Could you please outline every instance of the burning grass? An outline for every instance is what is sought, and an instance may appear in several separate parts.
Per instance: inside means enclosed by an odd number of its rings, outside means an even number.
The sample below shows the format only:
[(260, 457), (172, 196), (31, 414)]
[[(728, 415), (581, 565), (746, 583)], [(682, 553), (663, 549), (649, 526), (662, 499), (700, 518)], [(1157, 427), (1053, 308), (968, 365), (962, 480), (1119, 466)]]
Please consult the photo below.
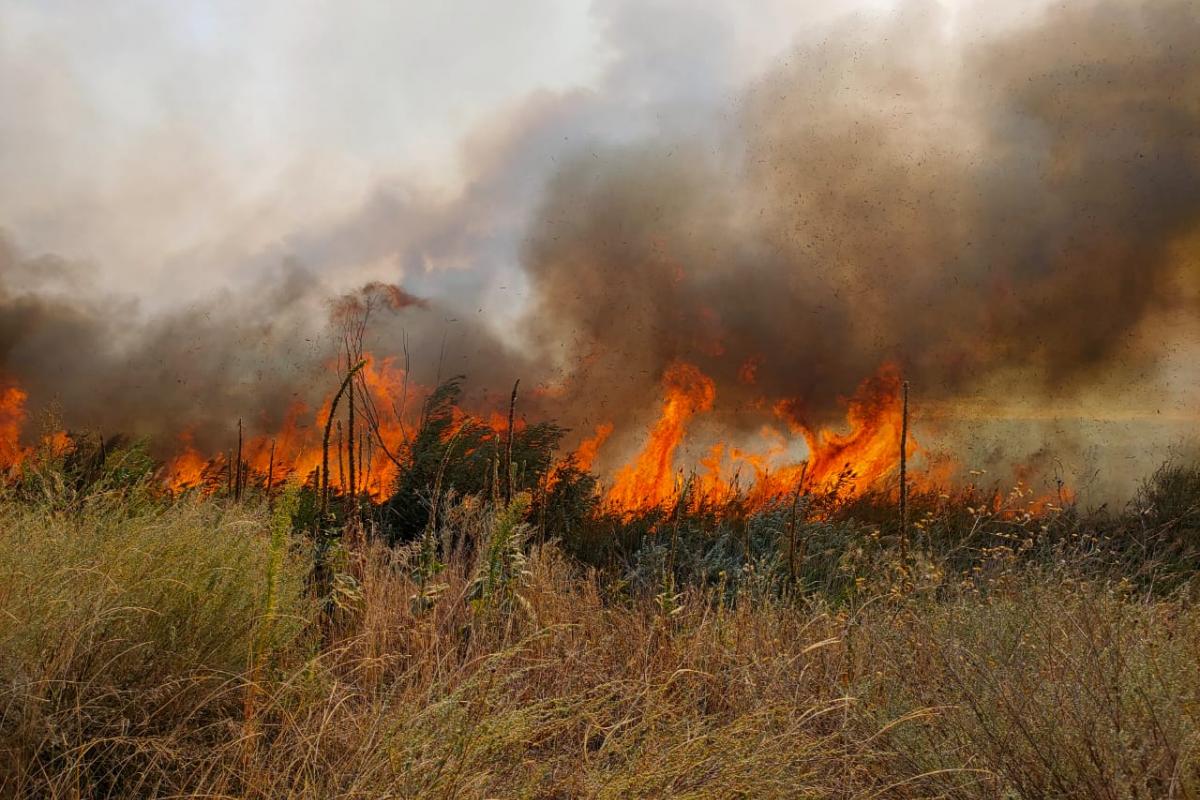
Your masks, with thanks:
[[(244, 499), (164, 493), (145, 454), (135, 448), (110, 451), (101, 465), (69, 454), (30, 457), (0, 500), (0, 672), (0, 795), (19, 797), (855, 797), (1200, 797), (1200, 699), (1193, 676), (1200, 621), (1192, 596), (1200, 489), (1195, 467), (1170, 466), (1151, 479), (1126, 512), (1094, 514), (1039, 503), (1026, 490), (914, 494), (911, 563), (900, 561), (888, 493), (807, 493), (792, 506), (699, 502), (639, 515), (572, 514), (522, 491), (507, 508), (487, 491), (464, 495), (448, 490), (418, 538), (390, 547), (367, 515), (322, 550), (313, 548), (314, 493), (296, 485), (271, 499), (250, 492)], [(327, 580), (314, 579), (316, 553), (322, 551)]]
[[(460, 376), (432, 388), (409, 383), (409, 371), (388, 358), (378, 359), (362, 349), (366, 316), (345, 340), (344, 368), (339, 358), (337, 387), (315, 410), (295, 400), (276, 430), (255, 433), (239, 419), (233, 420), (226, 448), (204, 450), (186, 424), (166, 440), (153, 443), (164, 463), (161, 479), (175, 493), (194, 491), (240, 495), (247, 490), (270, 494), (289, 479), (316, 484), (375, 503), (391, 502), (423, 459), (441, 460), (437, 448), (449, 453), (454, 438), (460, 452), (453, 461), (473, 464), (479, 473), (470, 483), (488, 482), (505, 488), (516, 478), (531, 492), (552, 489), (564, 472), (596, 470), (606, 481), (599, 493), (612, 511), (632, 517), (675, 505), (686, 482), (692, 499), (721, 503), (736, 502), (762, 508), (800, 491), (860, 492), (874, 486), (895, 471), (902, 418), (899, 369), (886, 363), (844, 400), (847, 421), (840, 431), (814, 423), (795, 398), (774, 399), (764, 396), (735, 412), (759, 420), (758, 441), (750, 442), (733, 426), (708, 443), (693, 440), (694, 427), (718, 409), (718, 386), (695, 364), (676, 360), (661, 375), (661, 404), (641, 437), (618, 439), (613, 422), (599, 422), (554, 469), (549, 468), (567, 431), (551, 422), (533, 424), (520, 416), (510, 419), (495, 408), (466, 408), (462, 403), (464, 379)], [(27, 425), (26, 394), (15, 385), (0, 392), (0, 467), (16, 467), (35, 450)], [(678, 455), (683, 445), (703, 445), (707, 454), (690, 462)], [(49, 428), (42, 439), (67, 442), (69, 433)], [(523, 458), (509, 459), (509, 434)], [(910, 458), (921, 450), (911, 439), (906, 449)], [(540, 386), (534, 396), (551, 394)]]

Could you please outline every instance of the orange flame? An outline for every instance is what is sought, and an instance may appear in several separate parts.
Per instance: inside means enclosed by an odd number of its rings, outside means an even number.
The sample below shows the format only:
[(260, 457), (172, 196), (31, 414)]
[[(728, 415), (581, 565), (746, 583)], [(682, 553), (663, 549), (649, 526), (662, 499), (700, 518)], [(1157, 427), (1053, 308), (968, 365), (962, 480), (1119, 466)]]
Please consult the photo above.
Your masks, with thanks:
[(614, 427), (611, 422), (605, 422), (597, 426), (593, 436), (581, 442), (574, 453), (576, 467), (581, 470), (588, 471), (592, 468), (600, 448), (612, 434)]
[[(864, 488), (885, 476), (898, 466), (899, 450), (903, 413), (901, 396), (902, 382), (899, 369), (886, 363), (875, 376), (863, 382), (848, 403), (847, 415), (850, 431), (845, 434), (838, 434), (828, 429), (822, 429), (814, 435), (806, 428), (801, 428), (810, 449), (809, 472), (813, 487), (830, 487), (849, 469), (859, 488)], [(911, 457), (919, 450), (915, 439), (909, 435), (906, 456)]]
[[(402, 459), (411, 431), (411, 420), (403, 419), (409, 404), (418, 406), (424, 391), (421, 387), (406, 386), (404, 370), (396, 367), (393, 358), (378, 360), (367, 354), (360, 382), (356, 382), (358, 416), (354, 453), (349, 453), (348, 431), (331, 432), (329, 485), (340, 492), (349, 489), (350, 458), (354, 459), (356, 489), (378, 500), (384, 498), (394, 483), (398, 470), (394, 460)], [(243, 443), (243, 460), (249, 475), (263, 485), (269, 476), (274, 487), (292, 477), (304, 479), (315, 474), (322, 464), (324, 429), (330, 413), (331, 396), (323, 404), (307, 425), (304, 420), (310, 413), (309, 407), (299, 401), (289, 408), (281, 428), (274, 433), (251, 436)], [(225, 455), (205, 458), (193, 447), (190, 433), (181, 437), (182, 449), (169, 463), (166, 471), (168, 487), (176, 491), (205, 484), (205, 478), (223, 465), (228, 470), (229, 457)], [(368, 404), (374, 410), (370, 417), (377, 425), (377, 431), (369, 430), (365, 408)], [(346, 404), (339, 405), (339, 414), (345, 414)], [(405, 397), (407, 389), (414, 397)]]
[(199, 486), (203, 481), (205, 469), (208, 465), (209, 461), (194, 448), (192, 431), (185, 431), (179, 435), (179, 441), (182, 448), (178, 455), (173, 458), (166, 468), (168, 484), (177, 489)]
[(28, 395), (15, 385), (0, 390), (0, 466), (7, 467), (17, 466), (25, 457), (28, 451), (20, 445), (20, 436), (26, 417), (25, 404)]
[[(788, 436), (769, 426), (761, 431), (768, 444), (759, 453), (734, 447), (718, 441), (701, 460), (693, 477), (696, 495), (710, 501), (726, 501), (739, 494), (745, 477), (745, 500), (754, 507), (794, 491), (802, 479), (807, 490), (825, 490), (835, 486), (846, 495), (861, 492), (892, 472), (898, 464), (902, 412), (900, 371), (894, 366), (885, 365), (878, 374), (863, 382), (847, 403), (848, 432), (842, 433), (826, 428), (814, 429), (801, 421), (790, 403), (778, 403), (775, 413), (786, 421), (791, 435), (803, 437), (809, 455), (805, 461), (787, 461)], [(713, 382), (692, 365), (677, 363), (668, 368), (663, 380), (665, 398), (660, 416), (640, 454), (618, 471), (605, 500), (613, 507), (628, 512), (663, 506), (674, 500), (680, 488), (675, 473), (674, 455), (693, 416), (711, 410), (716, 396)], [(911, 436), (906, 449), (910, 457), (919, 450)]]
[(676, 361), (668, 367), (663, 378), (664, 389), (666, 394), (659, 420), (650, 432), (648, 442), (635, 460), (618, 471), (606, 498), (609, 503), (625, 510), (635, 510), (664, 505), (675, 493), (674, 454), (685, 433), (688, 421), (696, 414), (710, 410), (715, 398), (715, 387), (712, 381), (693, 365)]

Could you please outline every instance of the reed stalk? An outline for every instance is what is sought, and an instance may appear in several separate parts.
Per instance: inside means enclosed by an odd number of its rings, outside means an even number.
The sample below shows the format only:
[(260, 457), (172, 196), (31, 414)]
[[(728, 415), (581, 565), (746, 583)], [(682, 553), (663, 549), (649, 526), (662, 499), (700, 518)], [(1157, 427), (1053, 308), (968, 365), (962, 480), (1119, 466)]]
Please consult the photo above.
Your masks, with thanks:
[(902, 422), (900, 444), (899, 488), (900, 546), (901, 563), (907, 568), (908, 560), (908, 519), (907, 496), (907, 445), (909, 421), (909, 381), (904, 381), (902, 388)]
[(243, 478), (243, 426), (242, 419), (238, 418), (238, 441), (237, 452), (236, 473), (234, 491), (234, 497), (235, 501), (240, 502), (242, 498)]
[(344, 441), (343, 426), (341, 420), (337, 420), (335, 424), (337, 435), (336, 448), (338, 459), (338, 485), (344, 489), (346, 485), (345, 479), (344, 460)]
[(270, 503), (272, 496), (273, 480), (273, 476), (275, 460), (275, 453), (276, 441), (272, 439), (270, 449), (268, 469), (266, 484), (266, 492), (268, 499)]
[(515, 409), (520, 379), (516, 379), (511, 393), (505, 449), (504, 478), (504, 501), (506, 506), (512, 501), (512, 451), (514, 435), (514, 425)]
[(347, 415), (347, 452), (348, 474), (348, 502), (352, 507), (357, 493), (356, 478), (355, 417), (355, 387), (352, 380), (347, 389), (348, 394), (347, 399), (348, 410)]
[(805, 461), (802, 467), (800, 479), (796, 486), (791, 507), (789, 526), (789, 547), (788, 554), (789, 578), (794, 583), (796, 576), (796, 567), (795, 558), (798, 502), (803, 492), (809, 462)]
[(338, 404), (342, 396), (346, 391), (354, 376), (366, 365), (367, 361), (363, 359), (353, 366), (347, 373), (332, 400), (324, 431), (322, 445), (321, 492), (321, 506), (322, 518), (328, 514), (329, 485), (329, 441)]

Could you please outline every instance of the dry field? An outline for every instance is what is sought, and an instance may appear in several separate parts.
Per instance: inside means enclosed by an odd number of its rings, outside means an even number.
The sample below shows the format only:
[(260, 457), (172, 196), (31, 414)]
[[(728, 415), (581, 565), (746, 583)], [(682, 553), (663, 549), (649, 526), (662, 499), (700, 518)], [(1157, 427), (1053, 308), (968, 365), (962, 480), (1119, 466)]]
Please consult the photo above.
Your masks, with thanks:
[[(1164, 468), (1120, 514), (1030, 504), (1019, 491), (976, 506), (967, 494), (914, 496), (908, 564), (880, 519), (892, 512), (882, 494), (832, 506), (804, 497), (797, 517), (786, 505), (737, 516), (736, 509), (682, 508), (638, 520), (593, 520), (591, 528), (539, 526), (525, 493), (509, 503), (447, 496), (422, 537), (385, 547), (369, 516), (315, 542), (305, 516), (312, 490), (293, 486), (274, 498), (168, 495), (132, 449), (83, 480), (64, 462), (31, 461), (4, 492), (0, 517), (0, 794), (7, 797), (408, 798), (1016, 798), (1155, 798), (1200, 796), (1200, 684), (1196, 680), (1200, 617), (1191, 596), (1200, 525), (1200, 469)], [(593, 542), (606, 526), (635, 545), (599, 556)]]

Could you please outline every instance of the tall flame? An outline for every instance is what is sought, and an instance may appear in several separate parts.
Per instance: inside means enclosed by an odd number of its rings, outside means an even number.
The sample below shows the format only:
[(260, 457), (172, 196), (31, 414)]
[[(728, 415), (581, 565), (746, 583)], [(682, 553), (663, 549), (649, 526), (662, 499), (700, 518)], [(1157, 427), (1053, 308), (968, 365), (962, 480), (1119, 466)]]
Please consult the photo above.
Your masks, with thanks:
[(22, 461), (26, 453), (20, 442), (20, 436), (26, 415), (25, 406), (27, 395), (23, 390), (15, 386), (10, 386), (0, 390), (0, 466), (14, 466)]
[[(849, 469), (858, 485), (865, 487), (890, 473), (898, 464), (903, 411), (901, 398), (902, 380), (899, 369), (886, 363), (877, 374), (862, 383), (847, 405), (847, 420), (850, 430), (842, 435), (824, 427), (815, 433), (799, 423), (794, 423), (796, 429), (804, 435), (810, 451), (808, 472), (815, 487), (824, 487), (836, 482)], [(911, 456), (919, 450), (915, 439), (909, 436), (906, 455)]]
[(581, 442), (574, 452), (576, 468), (586, 471), (591, 469), (598, 454), (599, 450), (612, 434), (614, 427), (610, 421), (597, 426), (593, 435)]
[(668, 367), (663, 377), (664, 399), (659, 419), (650, 432), (648, 442), (635, 460), (618, 471), (606, 498), (609, 503), (622, 509), (633, 510), (663, 505), (675, 494), (674, 454), (685, 434), (688, 421), (696, 414), (710, 410), (716, 395), (714, 382), (693, 365), (676, 361)]
[[(707, 500), (724, 501), (738, 494), (744, 477), (745, 498), (754, 506), (794, 491), (803, 480), (805, 489), (822, 490), (838, 485), (846, 493), (862, 491), (890, 473), (898, 464), (902, 416), (900, 372), (895, 366), (885, 365), (876, 375), (863, 382), (847, 403), (847, 432), (807, 426), (792, 403), (777, 403), (775, 412), (787, 425), (788, 433), (802, 438), (809, 452), (805, 460), (788, 462), (789, 436), (770, 425), (761, 432), (769, 445), (756, 452), (717, 442), (701, 460), (692, 477), (696, 493)], [(662, 506), (675, 500), (681, 487), (676, 478), (674, 455), (693, 416), (711, 410), (715, 399), (714, 383), (691, 364), (674, 363), (663, 377), (664, 399), (659, 417), (641, 451), (630, 463), (618, 470), (605, 500), (613, 507), (628, 512)], [(906, 448), (910, 457), (919, 449), (911, 437)]]

